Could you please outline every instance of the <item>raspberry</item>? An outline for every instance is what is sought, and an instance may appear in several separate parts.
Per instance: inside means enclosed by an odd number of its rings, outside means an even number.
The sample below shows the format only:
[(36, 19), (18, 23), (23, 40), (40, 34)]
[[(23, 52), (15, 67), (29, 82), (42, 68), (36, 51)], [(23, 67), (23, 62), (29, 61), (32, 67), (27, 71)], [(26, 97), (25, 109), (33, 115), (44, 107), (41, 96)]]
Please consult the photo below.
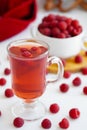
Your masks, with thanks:
[(58, 38), (66, 38), (66, 35), (62, 32), (60, 32), (57, 37)]
[(87, 55), (87, 50), (85, 53), (86, 57)]
[(87, 95), (87, 86), (84, 86), (83, 91), (84, 94)]
[(83, 75), (87, 75), (87, 67), (85, 67), (81, 69), (81, 71)]
[(0, 110), (0, 112), (0, 117), (2, 114)]
[(31, 51), (36, 51), (37, 49), (37, 47), (33, 47), (32, 46)]
[(65, 16), (56, 15), (56, 19), (59, 21), (66, 21), (67, 17)]
[(75, 55), (75, 63), (82, 63), (83, 59), (81, 55), (77, 55), (76, 57)]
[(66, 21), (66, 22), (68, 26), (71, 25), (72, 21), (72, 19), (71, 18), (67, 18)]
[(29, 50), (26, 48), (20, 48), (21, 53), (22, 52), (27, 51)]
[(68, 91), (69, 89), (69, 85), (65, 83), (62, 83), (60, 86), (60, 91), (64, 93)]
[(76, 119), (80, 117), (80, 112), (78, 108), (73, 108), (69, 111), (69, 115), (72, 119)]
[(67, 29), (69, 34), (72, 35), (73, 29), (74, 31), (74, 27), (70, 25), (70, 27), (69, 25)]
[(79, 25), (79, 21), (77, 20), (72, 20), (72, 24), (71, 22), (72, 26), (74, 26), (74, 28), (77, 28)]
[(9, 98), (14, 96), (14, 94), (12, 90), (12, 89), (9, 88), (5, 90), (5, 96)]
[[(80, 25), (78, 20), (66, 17), (66, 16), (55, 15), (53, 14), (49, 14), (49, 15), (45, 17), (42, 19), (42, 24), (41, 22), (38, 26), (38, 30), (43, 34), (50, 37), (62, 38), (66, 38), (71, 37), (78, 35), (82, 32), (82, 26)], [(44, 31), (45, 28), (51, 29), (50, 30), (50, 35), (49, 35), (48, 31), (49, 32), (47, 29)], [(54, 28), (58, 28), (54, 31), (52, 29)], [(59, 31), (56, 30), (58, 29)]]
[(41, 25), (40, 23), (39, 29), (40, 28), (48, 27), (49, 25), (49, 23), (45, 21), (43, 21)]
[(61, 60), (64, 67), (66, 64), (66, 60), (61, 58)]
[(65, 78), (69, 78), (71, 75), (72, 74), (68, 71), (64, 71), (64, 73), (63, 77)]
[(41, 126), (46, 129), (47, 129), (51, 128), (51, 124), (52, 125), (50, 120), (49, 119), (45, 119), (41, 122)]
[(57, 113), (59, 110), (60, 109), (58, 104), (54, 103), (55, 104), (51, 104), (49, 110), (50, 108), (50, 112), (53, 113)]
[(47, 21), (52, 21), (56, 19), (56, 16), (53, 14), (49, 14), (47, 17)]
[(42, 34), (48, 36), (52, 35), (51, 34), (51, 30), (49, 28), (45, 28), (42, 30)]
[(0, 78), (0, 85), (3, 86), (6, 84), (6, 79), (4, 78)]
[(24, 120), (22, 118), (18, 117), (16, 117), (13, 122), (14, 126), (18, 128), (22, 127), (24, 124)]
[(33, 55), (27, 50), (22, 52), (22, 56), (27, 57), (31, 57)]
[(60, 128), (65, 129), (69, 128), (69, 123), (68, 119), (64, 118), (59, 122), (59, 124)]
[(73, 29), (72, 34), (74, 36), (78, 35), (78, 33), (79, 33), (77, 29)]
[(58, 26), (60, 29), (61, 30), (66, 30), (67, 26), (67, 23), (64, 21), (60, 21), (58, 24)]
[(52, 35), (53, 37), (57, 37), (60, 32), (60, 30), (56, 27), (55, 26), (52, 30)]
[(8, 68), (5, 68), (4, 73), (5, 75), (9, 75), (11, 72), (12, 71)]
[(79, 77), (75, 77), (77, 78), (74, 78), (72, 82), (74, 86), (78, 86), (81, 85), (81, 79)]
[(53, 28), (57, 26), (58, 22), (59, 21), (55, 20), (51, 22), (50, 27)]

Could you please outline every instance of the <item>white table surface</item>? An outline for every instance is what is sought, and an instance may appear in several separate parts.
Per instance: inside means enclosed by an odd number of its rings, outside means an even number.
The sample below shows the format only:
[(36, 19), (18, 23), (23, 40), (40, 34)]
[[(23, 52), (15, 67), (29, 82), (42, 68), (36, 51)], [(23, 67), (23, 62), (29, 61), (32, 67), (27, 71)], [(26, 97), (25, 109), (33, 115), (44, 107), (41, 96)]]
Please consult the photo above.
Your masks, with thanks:
[[(70, 125), (71, 126), (67, 129), (70, 130), (86, 130), (87, 128), (87, 96), (82, 93), (82, 90), (84, 86), (87, 86), (87, 76), (85, 76), (80, 73), (75, 73), (74, 75), (73, 73), (69, 79), (66, 79), (62, 78), (59, 82), (51, 84), (48, 85), (46, 90), (42, 97), (40, 99), (45, 105), (47, 108), (48, 109), (51, 103), (58, 103), (60, 107), (60, 109), (59, 113), (55, 114), (52, 114), (48, 112), (46, 114), (42, 119), (35, 121), (29, 122), (25, 122), (24, 126), (18, 129), (24, 130), (41, 130), (44, 128), (41, 128), (40, 124), (43, 118), (49, 118), (52, 122), (52, 127), (49, 129), (54, 130), (60, 130), (59, 126), (58, 128), (58, 123), (61, 119), (65, 117), (69, 119)], [(86, 29), (87, 23), (87, 12), (82, 10), (83, 9), (78, 8), (66, 13), (62, 13), (57, 10), (48, 12), (44, 11), (43, 7), (42, 9), (43, 3), (43, 2), (38, 0), (38, 4), (39, 8), (37, 18), (33, 23), (22, 32), (11, 38), (0, 43), (0, 78), (3, 77), (5, 77), (7, 81), (6, 85), (2, 87), (0, 85), (0, 110), (2, 111), (2, 115), (0, 118), (0, 130), (16, 130), (17, 128), (14, 127), (12, 123), (14, 118), (14, 117), (11, 112), (11, 108), (13, 105), (18, 99), (17, 97), (13, 97), (9, 99), (4, 96), (4, 92), (6, 88), (11, 87), (11, 78), (9, 74), (9, 76), (5, 76), (3, 73), (5, 67), (9, 67), (9, 63), (7, 59), (7, 53), (6, 48), (9, 42), (10, 42), (13, 40), (27, 38), (32, 38), (30, 28), (32, 25), (36, 25), (40, 22), (41, 18), (49, 13), (54, 13), (62, 15), (69, 16), (75, 18), (77, 18), (83, 26), (84, 29)], [(68, 111), (74, 107), (80, 108), (79, 109), (81, 113), (80, 118), (76, 120), (71, 120), (68, 115)], [(62, 83), (68, 83), (70, 87), (69, 91), (67, 93), (63, 94), (59, 91), (59, 85)], [(74, 87), (72, 84), (72, 80), (77, 76), (81, 77), (82, 83), (79, 87)]]

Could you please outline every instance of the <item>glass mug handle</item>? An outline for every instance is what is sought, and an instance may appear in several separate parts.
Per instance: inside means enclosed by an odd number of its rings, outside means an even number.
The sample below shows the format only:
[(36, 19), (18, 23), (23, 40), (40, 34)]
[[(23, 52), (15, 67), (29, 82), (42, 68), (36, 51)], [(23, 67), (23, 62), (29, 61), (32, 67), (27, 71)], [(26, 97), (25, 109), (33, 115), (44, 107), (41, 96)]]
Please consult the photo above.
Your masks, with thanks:
[(46, 82), (49, 83), (57, 81), (62, 78), (64, 72), (64, 68), (62, 62), (59, 58), (55, 56), (52, 56), (48, 58), (47, 63), (47, 68), (50, 68), (48, 67), (54, 64), (56, 64), (58, 69), (59, 70), (55, 73), (51, 73), (53, 74), (50, 73), (47, 73), (46, 78)]

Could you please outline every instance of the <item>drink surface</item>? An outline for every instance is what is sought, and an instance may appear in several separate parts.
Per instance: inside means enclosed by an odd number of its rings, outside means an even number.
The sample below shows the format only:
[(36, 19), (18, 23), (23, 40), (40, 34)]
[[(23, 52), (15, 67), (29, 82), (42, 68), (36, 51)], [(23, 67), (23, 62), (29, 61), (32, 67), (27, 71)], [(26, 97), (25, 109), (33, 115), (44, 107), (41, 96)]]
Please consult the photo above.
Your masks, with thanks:
[(16, 96), (20, 97), (21, 98), (30, 100), (38, 97), (42, 95), (45, 90), (46, 84), (45, 76), (46, 74), (46, 65), (48, 53), (47, 48), (43, 46), (42, 45), (29, 43), (30, 44), (17, 45), (11, 46), (9, 49), (9, 55), (11, 68), (12, 74), (12, 87)]

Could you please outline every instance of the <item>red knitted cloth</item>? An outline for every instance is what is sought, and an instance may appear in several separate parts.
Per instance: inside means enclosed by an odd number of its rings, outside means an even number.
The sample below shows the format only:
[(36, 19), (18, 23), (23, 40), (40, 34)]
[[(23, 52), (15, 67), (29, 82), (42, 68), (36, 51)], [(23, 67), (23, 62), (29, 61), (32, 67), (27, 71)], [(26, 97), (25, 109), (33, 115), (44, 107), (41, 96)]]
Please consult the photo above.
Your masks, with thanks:
[(35, 20), (37, 13), (37, 4), (36, 0), (0, 0), (0, 41), (6, 40), (6, 39), (11, 37), (25, 29), (29, 24)]

